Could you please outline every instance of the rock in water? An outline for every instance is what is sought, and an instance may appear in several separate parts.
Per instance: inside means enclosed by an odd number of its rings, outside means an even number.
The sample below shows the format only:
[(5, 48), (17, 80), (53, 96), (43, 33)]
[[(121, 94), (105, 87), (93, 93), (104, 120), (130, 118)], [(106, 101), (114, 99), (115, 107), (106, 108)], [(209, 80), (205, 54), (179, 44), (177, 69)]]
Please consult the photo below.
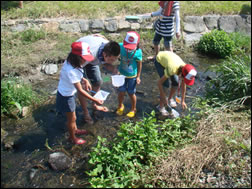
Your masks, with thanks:
[(54, 170), (63, 170), (68, 168), (72, 165), (72, 161), (71, 158), (70, 158), (62, 152), (56, 152), (49, 155), (49, 163)]

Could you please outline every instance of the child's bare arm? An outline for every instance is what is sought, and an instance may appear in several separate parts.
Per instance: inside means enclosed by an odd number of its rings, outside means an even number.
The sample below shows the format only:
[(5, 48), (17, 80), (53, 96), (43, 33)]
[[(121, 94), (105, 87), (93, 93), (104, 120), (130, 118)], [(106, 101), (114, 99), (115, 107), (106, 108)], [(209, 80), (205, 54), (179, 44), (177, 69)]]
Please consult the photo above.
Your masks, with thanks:
[(139, 83), (141, 82), (140, 77), (142, 69), (142, 61), (137, 61), (138, 65), (137, 63), (137, 84), (141, 84)]
[(97, 99), (90, 95), (87, 91), (83, 90), (83, 89), (80, 82), (76, 82), (78, 83), (74, 83), (75, 88), (82, 94), (80, 95), (82, 95), (88, 99), (91, 100), (96, 103), (100, 105), (102, 105), (104, 101), (102, 100)]

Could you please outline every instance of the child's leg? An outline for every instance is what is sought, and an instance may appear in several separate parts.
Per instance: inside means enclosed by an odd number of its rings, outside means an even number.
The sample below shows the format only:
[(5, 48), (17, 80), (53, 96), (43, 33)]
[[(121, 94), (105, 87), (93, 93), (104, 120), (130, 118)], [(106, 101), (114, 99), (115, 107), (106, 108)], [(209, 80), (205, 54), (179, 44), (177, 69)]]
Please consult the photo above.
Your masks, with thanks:
[[(68, 112), (66, 113), (67, 119), (67, 125), (69, 133), (70, 134), (69, 139), (75, 144), (84, 144), (86, 141), (80, 138), (78, 138), (74, 135), (77, 134), (87, 134), (87, 132), (86, 131), (78, 130), (76, 124), (76, 116), (75, 112)], [(78, 133), (75, 132), (78, 131)]]
[(162, 36), (156, 33), (155, 34), (153, 41), (154, 48), (155, 52), (155, 56), (157, 56), (157, 55), (160, 50), (160, 45), (159, 45), (162, 38)]
[(74, 141), (76, 137), (75, 136), (75, 130), (77, 130), (76, 121), (76, 116), (75, 112), (68, 112), (66, 113), (67, 119), (67, 125), (70, 136), (69, 138), (73, 141)]
[(89, 112), (87, 108), (87, 101), (85, 97), (78, 92), (77, 91), (78, 98), (80, 102), (81, 106), (83, 110), (84, 115), (89, 115)]
[(78, 92), (78, 98), (80, 102), (82, 109), (83, 109), (84, 119), (87, 123), (92, 124), (93, 124), (93, 119), (91, 117), (87, 108), (87, 99), (82, 95)]
[(131, 102), (131, 111), (136, 112), (136, 103), (137, 99), (135, 94), (129, 94), (129, 95)]
[(122, 108), (125, 94), (125, 92), (119, 92), (118, 97), (118, 108)]
[(169, 51), (173, 52), (172, 43), (172, 37), (164, 37), (164, 45), (166, 50)]
[(128, 89), (127, 89), (129, 97), (130, 97), (131, 103), (131, 110), (132, 112), (136, 112), (136, 101), (137, 99), (135, 94), (136, 92), (136, 78), (131, 78), (130, 80), (129, 78), (128, 85)]

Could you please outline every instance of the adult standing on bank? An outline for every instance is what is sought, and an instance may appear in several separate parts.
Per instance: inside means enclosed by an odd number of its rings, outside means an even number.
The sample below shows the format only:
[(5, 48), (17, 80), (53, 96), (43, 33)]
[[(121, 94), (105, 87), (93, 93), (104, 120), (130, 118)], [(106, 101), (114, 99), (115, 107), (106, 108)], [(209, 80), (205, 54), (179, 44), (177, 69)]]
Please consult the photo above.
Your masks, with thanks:
[[(172, 43), (172, 39), (174, 35), (175, 32), (176, 34), (176, 38), (179, 39), (180, 37), (180, 27), (179, 2), (177, 1), (159, 1), (160, 8), (158, 11), (154, 12), (151, 13), (151, 17), (159, 16), (158, 20), (156, 21), (154, 26), (155, 28), (155, 35), (153, 41), (155, 53), (155, 57), (157, 55), (160, 50), (160, 45), (159, 45), (162, 38), (164, 38), (164, 45), (165, 49), (169, 51), (173, 51)], [(176, 27), (174, 32), (174, 30), (174, 20), (176, 20)], [(149, 57), (149, 59), (153, 59), (154, 57)]]
[[(113, 73), (113, 74), (117, 74), (118, 72), (117, 68), (112, 64), (119, 58), (120, 52), (120, 47), (118, 43), (114, 41), (110, 41), (105, 38), (104, 36), (97, 34), (92, 34), (94, 35), (89, 35), (81, 38), (76, 41), (79, 42), (84, 42), (88, 44), (89, 44), (90, 49), (91, 53), (95, 58), (94, 60), (89, 62), (87, 61), (84, 66), (83, 68), (84, 72), (84, 77), (90, 80), (91, 84), (91, 88), (84, 82), (87, 80), (83, 80), (83, 87), (88, 91), (92, 89), (94, 91), (98, 92), (100, 89), (103, 81), (102, 81), (100, 69), (99, 65), (103, 65), (105, 69)], [(95, 103), (93, 103), (93, 109), (95, 110), (107, 112), (108, 108), (104, 106), (100, 106)], [(85, 121), (89, 121), (91, 117), (87, 117)], [(79, 98), (83, 98), (83, 96), (78, 95)]]

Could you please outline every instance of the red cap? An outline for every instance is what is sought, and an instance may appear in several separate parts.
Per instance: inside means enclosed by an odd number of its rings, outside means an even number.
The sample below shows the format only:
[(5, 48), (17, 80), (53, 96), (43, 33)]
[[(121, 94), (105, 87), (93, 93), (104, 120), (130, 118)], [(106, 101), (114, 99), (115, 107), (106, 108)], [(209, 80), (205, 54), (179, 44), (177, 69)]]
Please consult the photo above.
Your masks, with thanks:
[(191, 65), (190, 64), (186, 64), (182, 69), (182, 75), (184, 78), (185, 84), (188, 85), (193, 85), (195, 80), (195, 77), (197, 73), (196, 69)]
[(137, 46), (140, 40), (140, 36), (137, 32), (133, 31), (129, 31), (128, 33), (127, 31), (127, 34), (123, 42), (123, 46), (127, 49), (133, 50), (136, 49)]
[(71, 46), (72, 50), (71, 51), (73, 54), (81, 56), (84, 60), (89, 61), (89, 62), (94, 60), (94, 58), (91, 53), (90, 51), (90, 47), (89, 47), (88, 43), (82, 42), (73, 42)]

